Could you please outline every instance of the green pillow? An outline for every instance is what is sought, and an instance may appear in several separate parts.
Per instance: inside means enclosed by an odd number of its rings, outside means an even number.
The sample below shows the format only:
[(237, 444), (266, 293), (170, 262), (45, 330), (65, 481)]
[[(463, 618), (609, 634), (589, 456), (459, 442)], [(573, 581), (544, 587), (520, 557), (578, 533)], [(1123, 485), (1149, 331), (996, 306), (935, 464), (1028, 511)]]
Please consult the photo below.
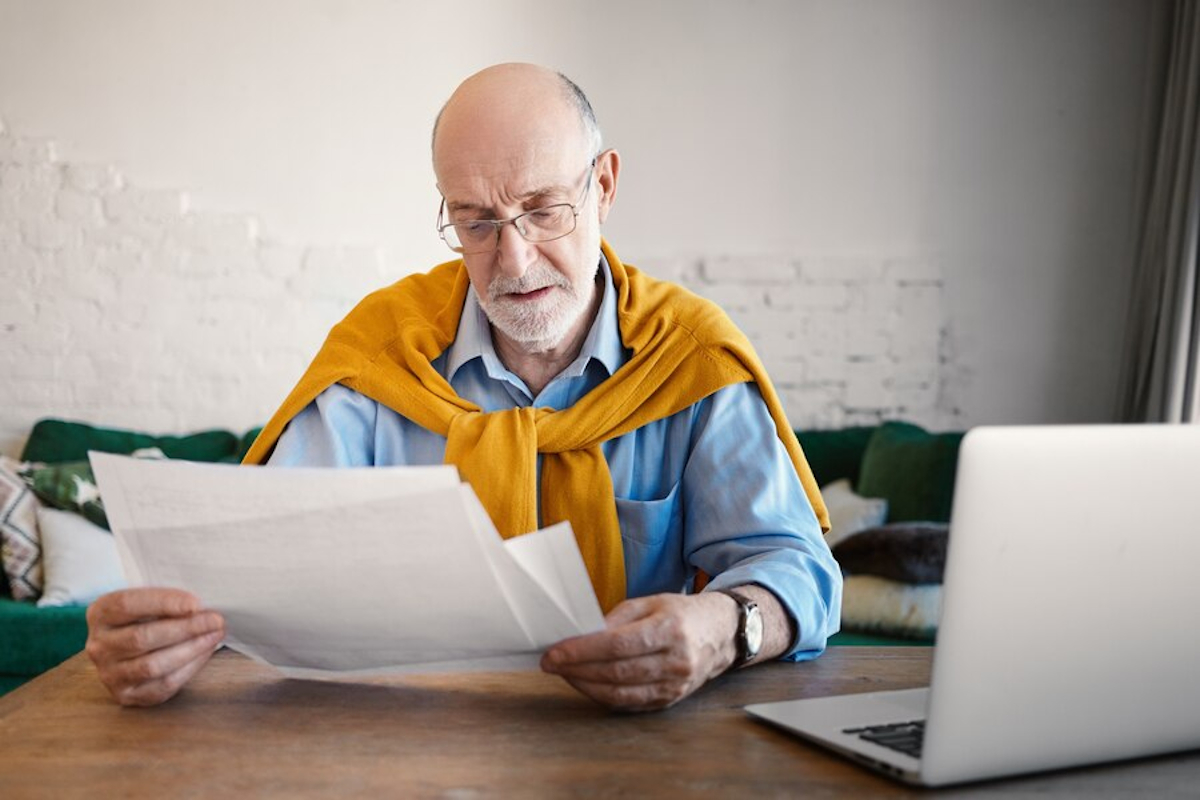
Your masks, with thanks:
[(212, 462), (237, 453), (239, 448), (239, 438), (229, 431), (211, 430), (184, 436), (157, 436), (125, 430), (100, 428), (83, 423), (52, 419), (46, 419), (35, 423), (20, 459), (29, 462), (55, 463), (85, 461), (89, 450), (123, 454), (129, 454), (138, 449), (159, 447), (168, 458)]
[(827, 430), (795, 431), (798, 439), (819, 486), (823, 487), (841, 478), (849, 479), (853, 486), (857, 486), (860, 474), (860, 468), (865, 450), (876, 426), (866, 426)]
[(863, 497), (881, 497), (888, 500), (889, 508), (888, 522), (921, 521), (949, 522), (959, 448), (964, 432), (931, 433), (916, 425), (897, 422), (886, 422), (871, 435), (863, 457), (860, 479), (855, 491)]
[(54, 508), (78, 513), (95, 524), (107, 529), (109, 525), (89, 461), (79, 461), (66, 463), (32, 467), (23, 473), (33, 491), (44, 503)]

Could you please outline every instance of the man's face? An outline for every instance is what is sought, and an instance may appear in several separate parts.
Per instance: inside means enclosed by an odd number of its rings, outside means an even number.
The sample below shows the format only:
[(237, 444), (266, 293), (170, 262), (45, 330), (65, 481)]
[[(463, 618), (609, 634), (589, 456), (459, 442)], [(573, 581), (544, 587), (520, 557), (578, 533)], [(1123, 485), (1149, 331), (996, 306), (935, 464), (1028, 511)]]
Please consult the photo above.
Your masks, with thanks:
[(495, 329), (529, 352), (553, 348), (578, 331), (594, 297), (600, 235), (595, 171), (591, 167), (591, 154), (584, 156), (580, 147), (534, 148), (527, 158), (496, 165), (474, 164), (460, 170), (447, 169), (440, 186), (446, 199), (447, 221), (456, 223), (477, 219), (505, 219), (556, 204), (575, 204), (578, 215), (574, 232), (549, 242), (529, 242), (512, 224), (502, 227), (494, 251), (465, 254), (463, 258), (480, 303)]

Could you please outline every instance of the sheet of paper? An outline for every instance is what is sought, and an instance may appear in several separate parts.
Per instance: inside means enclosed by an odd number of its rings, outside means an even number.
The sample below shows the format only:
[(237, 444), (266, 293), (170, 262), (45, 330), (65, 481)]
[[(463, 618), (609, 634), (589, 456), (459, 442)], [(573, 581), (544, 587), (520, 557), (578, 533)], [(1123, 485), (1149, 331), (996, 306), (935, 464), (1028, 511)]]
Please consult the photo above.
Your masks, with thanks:
[[(191, 591), (226, 616), (229, 646), (296, 676), (378, 672), (513, 668), (533, 666), (546, 646), (563, 638), (601, 629), (604, 623), (568, 525), (503, 542), (470, 488), (458, 482), (453, 468), (393, 468), (358, 470), (258, 468), (146, 461), (93, 453), (93, 467), (131, 584), (181, 587)], [(508, 548), (525, 539), (518, 558)]]

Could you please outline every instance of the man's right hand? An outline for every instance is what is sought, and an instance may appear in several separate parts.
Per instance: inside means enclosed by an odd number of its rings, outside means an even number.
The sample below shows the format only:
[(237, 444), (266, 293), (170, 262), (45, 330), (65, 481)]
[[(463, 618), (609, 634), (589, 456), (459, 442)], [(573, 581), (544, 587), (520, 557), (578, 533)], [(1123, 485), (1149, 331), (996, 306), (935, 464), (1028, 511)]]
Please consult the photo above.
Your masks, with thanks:
[(182, 589), (135, 588), (104, 595), (92, 603), (87, 612), (89, 632), (85, 650), (97, 668), (100, 679), (116, 700), (125, 706), (147, 706), (162, 703), (177, 693), (207, 661), (226, 634), (224, 619), (218, 612), (204, 609), (198, 598)]

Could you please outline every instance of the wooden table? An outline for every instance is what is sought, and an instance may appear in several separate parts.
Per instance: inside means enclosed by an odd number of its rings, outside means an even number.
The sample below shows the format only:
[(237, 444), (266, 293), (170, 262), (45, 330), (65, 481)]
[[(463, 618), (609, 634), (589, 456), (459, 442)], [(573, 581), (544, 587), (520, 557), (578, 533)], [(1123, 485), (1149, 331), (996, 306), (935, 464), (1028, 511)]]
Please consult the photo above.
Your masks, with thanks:
[[(0, 797), (10, 800), (27, 797), (366, 797), (599, 796), (744, 797), (816, 794), (891, 795), (918, 794), (747, 718), (740, 707), (749, 703), (838, 692), (914, 687), (928, 683), (930, 648), (842, 647), (806, 665), (769, 664), (718, 679), (675, 708), (658, 714), (612, 714), (592, 704), (558, 679), (534, 671), (388, 678), (356, 683), (289, 680), (233, 652), (220, 651), (183, 693), (157, 709), (122, 709), (109, 699), (86, 658), (80, 654), (0, 700)], [(988, 784), (950, 793), (1154, 796), (1200, 790), (1200, 755), (1185, 755)]]

